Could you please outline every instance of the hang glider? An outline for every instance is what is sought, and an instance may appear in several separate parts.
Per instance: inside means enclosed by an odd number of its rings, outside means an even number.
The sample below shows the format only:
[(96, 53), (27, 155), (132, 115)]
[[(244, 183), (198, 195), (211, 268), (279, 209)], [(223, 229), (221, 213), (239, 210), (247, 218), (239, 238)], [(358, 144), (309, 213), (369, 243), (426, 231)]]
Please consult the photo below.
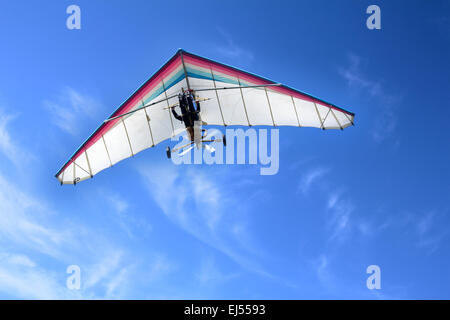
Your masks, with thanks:
[(172, 110), (179, 108), (181, 94), (189, 93), (193, 98), (194, 104), (202, 105), (198, 115), (203, 125), (231, 126), (235, 125), (246, 126), (280, 126), (313, 127), (324, 129), (343, 129), (353, 124), (354, 114), (327, 102), (289, 87), (241, 70), (185, 51), (181, 49), (136, 91), (108, 118), (98, 128), (77, 150), (55, 175), (61, 184), (75, 184), (88, 178), (124, 159), (131, 157), (141, 151), (154, 146), (187, 130), (186, 123), (177, 120)]

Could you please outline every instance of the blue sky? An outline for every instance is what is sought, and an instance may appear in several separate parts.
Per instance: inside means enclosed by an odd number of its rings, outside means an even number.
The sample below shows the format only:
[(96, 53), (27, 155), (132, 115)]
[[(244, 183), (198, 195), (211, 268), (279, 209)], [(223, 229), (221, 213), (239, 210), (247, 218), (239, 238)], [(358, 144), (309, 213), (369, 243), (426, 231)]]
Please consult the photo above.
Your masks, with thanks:
[[(188, 2), (165, 1), (74, 1), (3, 1), (0, 11), (0, 204), (0, 298), (243, 299), (353, 299), (450, 298), (449, 204), (449, 133), (448, 128), (450, 92), (450, 3), (446, 1), (196, 1)], [(343, 131), (289, 128), (280, 128), (280, 169), (276, 176), (260, 176), (258, 165), (176, 166), (165, 158), (165, 142), (121, 163), (76, 186), (60, 186), (53, 175), (75, 150), (106, 117), (180, 48), (268, 77), (317, 96), (356, 113), (355, 126)], [(67, 30), (65, 9), (73, 3), (81, 6), (81, 30)], [(366, 7), (375, 3), (381, 8), (382, 30), (366, 29)], [(381, 266), (381, 290), (366, 289), (366, 267), (373, 264)], [(81, 290), (66, 289), (66, 267), (77, 264), (81, 269)]]

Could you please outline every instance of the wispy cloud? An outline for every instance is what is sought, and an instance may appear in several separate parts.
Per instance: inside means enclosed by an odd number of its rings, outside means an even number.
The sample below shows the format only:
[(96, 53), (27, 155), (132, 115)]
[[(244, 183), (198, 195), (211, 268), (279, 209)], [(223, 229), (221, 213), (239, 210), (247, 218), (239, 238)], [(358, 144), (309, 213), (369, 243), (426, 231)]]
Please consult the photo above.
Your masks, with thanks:
[[(395, 114), (392, 110), (386, 109), (382, 113), (377, 115), (377, 120), (374, 128), (372, 131), (372, 136), (374, 140), (379, 143), (383, 141), (387, 138), (393, 133), (397, 126), (397, 118)], [(398, 140), (397, 143), (398, 145)]]
[(321, 179), (323, 177), (329, 172), (329, 169), (324, 167), (317, 167), (312, 169), (311, 169), (304, 173), (301, 178), (300, 182), (298, 186), (298, 191), (299, 191), (304, 194), (307, 194), (313, 185), (315, 183)]
[(47, 215), (50, 211), (40, 201), (18, 189), (15, 185), (9, 182), (0, 173), (0, 234), (3, 239), (7, 239), (11, 242), (31, 247), (38, 251), (52, 256), (56, 256), (60, 254), (59, 247), (63, 244), (71, 241), (73, 235), (66, 231), (54, 229), (39, 222), (38, 217)]
[(106, 285), (106, 296), (111, 298), (114, 297), (119, 298), (122, 296), (120, 292), (123, 287), (126, 286), (127, 281), (129, 280), (130, 274), (132, 272), (132, 268), (133, 267), (129, 266), (128, 267), (124, 267), (119, 270), (114, 276), (110, 278), (110, 280)]
[(352, 227), (351, 215), (354, 210), (354, 206), (349, 199), (342, 198), (339, 193), (332, 193), (328, 201), (328, 209), (331, 214), (329, 221), (329, 226), (332, 230), (330, 240), (336, 240), (341, 241), (347, 236), (350, 231)]
[[(24, 191), (13, 182), (8, 181), (0, 173), (0, 248), (0, 296), (34, 299), (69, 299), (92, 298), (114, 298), (123, 297), (126, 291), (142, 284), (134, 280), (136, 274), (133, 270), (146, 264), (145, 272), (151, 271), (151, 276), (154, 280), (159, 276), (165, 274), (169, 264), (166, 259), (156, 257), (151, 263), (139, 261), (118, 243), (116, 238), (109, 238), (107, 234), (99, 233), (79, 223), (75, 225), (65, 220), (56, 212), (52, 210), (45, 200)], [(82, 289), (73, 291), (66, 288), (66, 267), (73, 264), (80, 266), (81, 270)], [(128, 207), (119, 201), (115, 203), (117, 210), (123, 212)], [(48, 262), (59, 267), (60, 272), (54, 272), (46, 266)], [(27, 252), (26, 256), (20, 252)], [(39, 261), (45, 261), (44, 265)]]
[(112, 195), (107, 196), (107, 199), (110, 203), (117, 213), (121, 214), (127, 210), (129, 206), (128, 202), (116, 194)]
[(18, 253), (22, 251), (29, 252), (46, 259), (50, 259), (59, 264), (68, 265), (67, 261), (68, 251), (77, 254), (75, 233), (66, 228), (51, 227), (48, 217), (54, 215), (44, 202), (24, 192), (0, 175), (0, 244), (5, 250), (0, 256), (0, 293), (20, 298), (37, 299), (57, 299), (81, 297), (80, 293), (68, 292), (64, 280), (65, 275), (63, 266), (61, 274), (57, 275), (41, 267), (28, 256)]
[(204, 257), (201, 262), (200, 270), (198, 272), (195, 276), (198, 281), (203, 285), (216, 285), (219, 283), (223, 283), (228, 281), (239, 276), (239, 273), (234, 273), (226, 274), (220, 270), (215, 260), (211, 257)]
[(448, 233), (446, 229), (442, 230), (439, 226), (440, 224), (438, 215), (434, 212), (429, 212), (415, 219), (416, 223), (415, 225), (418, 237), (418, 241), (417, 243), (418, 247), (429, 250), (429, 253), (432, 253), (439, 249), (440, 242), (446, 237)]
[(35, 262), (31, 260), (28, 256), (21, 254), (0, 253), (0, 260), (1, 262), (10, 264), (23, 266), (28, 267), (34, 267), (36, 266)]
[(139, 258), (133, 257), (122, 250), (115, 250), (109, 247), (108, 251), (103, 254), (98, 258), (96, 263), (85, 266), (82, 273), (87, 275), (83, 283), (82, 293), (87, 294), (93, 294), (97, 297), (109, 299), (122, 299), (130, 296), (135, 289), (158, 281), (166, 276), (176, 269), (176, 264), (168, 259), (164, 254), (155, 254), (144, 261)]
[(220, 35), (222, 40), (220, 44), (215, 44), (214, 47), (217, 52), (222, 55), (242, 62), (247, 63), (251, 62), (254, 58), (253, 54), (250, 50), (246, 49), (242, 46), (236, 44), (232, 36), (222, 28), (218, 28), (218, 32)]
[(333, 272), (333, 268), (331, 266), (332, 262), (332, 258), (328, 252), (320, 254), (314, 259), (309, 262), (309, 264), (323, 288), (330, 292), (335, 292), (337, 285), (337, 280)]
[(378, 229), (380, 230), (389, 229), (393, 232), (408, 236), (408, 241), (413, 244), (418, 248), (425, 251), (429, 254), (431, 254), (439, 250), (444, 240), (449, 234), (443, 217), (448, 213), (444, 213), (433, 210), (422, 212), (414, 212), (409, 210), (402, 214), (397, 214), (392, 216), (383, 224)]
[[(165, 215), (184, 230), (203, 242), (225, 254), (247, 270), (266, 276), (270, 276), (256, 260), (255, 253), (250, 253), (248, 247), (241, 246), (239, 239), (241, 234), (233, 232), (237, 220), (243, 219), (237, 215), (237, 204), (217, 184), (218, 176), (212, 177), (200, 170), (183, 166), (184, 172), (180, 175), (180, 166), (166, 165), (139, 166), (138, 170), (152, 197), (162, 210)], [(250, 238), (248, 231), (245, 236)], [(221, 228), (215, 228), (220, 223)]]
[(14, 162), (16, 157), (17, 151), (15, 146), (12, 142), (11, 138), (7, 129), (7, 126), (12, 119), (14, 119), (14, 116), (5, 114), (0, 109), (0, 149), (4, 155), (5, 155), (9, 158)]
[(121, 265), (121, 261), (123, 257), (123, 252), (115, 250), (114, 251), (108, 252), (102, 255), (100, 259), (95, 264), (85, 268), (86, 272), (86, 278), (83, 282), (83, 288), (89, 288), (94, 286), (106, 279), (107, 280), (115, 277), (110, 277), (111, 274), (117, 271), (117, 270)]
[(61, 281), (60, 277), (51, 272), (39, 267), (29, 258), (23, 255), (8, 255), (4, 259), (0, 253), (0, 293), (8, 293), (11, 297), (31, 299), (80, 299), (82, 295), (78, 292), (68, 290)]
[(316, 272), (317, 270), (317, 275), (320, 280), (324, 282), (328, 281), (329, 276), (328, 267), (329, 264), (328, 259), (326, 255), (322, 254), (323, 255), (320, 255), (316, 264), (317, 267)]
[(49, 113), (54, 124), (59, 127), (63, 131), (75, 136), (79, 134), (80, 125), (86, 122), (86, 118), (91, 119), (102, 109), (101, 103), (92, 97), (81, 93), (70, 87), (65, 87), (60, 94), (53, 99), (44, 101), (43, 104)]
[(11, 137), (10, 130), (8, 127), (11, 122), (16, 119), (17, 115), (9, 114), (5, 112), (1, 107), (0, 110), (0, 152), (10, 160), (13, 164), (18, 165), (25, 160), (30, 159), (30, 154), (23, 151), (18, 145)]
[(401, 97), (388, 92), (381, 81), (373, 80), (363, 72), (362, 64), (363, 60), (361, 57), (353, 53), (348, 53), (348, 66), (338, 68), (338, 72), (347, 82), (349, 88), (354, 91), (363, 91), (368, 94), (378, 102), (379, 106), (376, 111), (375, 116), (375, 122), (371, 132), (372, 138), (377, 142), (381, 142), (391, 136), (395, 130), (397, 125), (397, 117), (395, 114), (394, 110), (397, 104), (401, 101)]
[(137, 234), (141, 235), (142, 234), (146, 235), (152, 231), (152, 226), (150, 222), (142, 217), (130, 211), (130, 203), (122, 196), (114, 192), (103, 189), (99, 191), (100, 196), (105, 200), (105, 204), (109, 205), (113, 210), (111, 211), (112, 215), (110, 218), (117, 223), (128, 236), (131, 239), (136, 239)]
[(361, 69), (361, 57), (358, 56), (352, 53), (348, 53), (348, 66), (344, 68), (340, 68), (338, 69), (341, 76), (346, 80), (349, 87), (355, 89), (363, 89), (367, 91), (371, 96), (379, 96), (383, 95), (381, 84), (379, 82), (371, 80), (365, 75), (363, 73)]

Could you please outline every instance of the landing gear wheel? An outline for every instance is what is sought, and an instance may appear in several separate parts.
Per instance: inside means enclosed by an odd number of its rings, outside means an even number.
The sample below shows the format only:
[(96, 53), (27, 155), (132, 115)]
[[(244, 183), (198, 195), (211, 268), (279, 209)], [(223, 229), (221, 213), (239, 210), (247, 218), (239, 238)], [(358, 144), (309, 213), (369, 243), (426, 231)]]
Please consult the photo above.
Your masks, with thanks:
[(223, 145), (226, 146), (226, 137), (224, 134), (222, 140), (223, 141)]
[(166, 154), (168, 159), (171, 159), (171, 152), (170, 147), (167, 147), (166, 150)]

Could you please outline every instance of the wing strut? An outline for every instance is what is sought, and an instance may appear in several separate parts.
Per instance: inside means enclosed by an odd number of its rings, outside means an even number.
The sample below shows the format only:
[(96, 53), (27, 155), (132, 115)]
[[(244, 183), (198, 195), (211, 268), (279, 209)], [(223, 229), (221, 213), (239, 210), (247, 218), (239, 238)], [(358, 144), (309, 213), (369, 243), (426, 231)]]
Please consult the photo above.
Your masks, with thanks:
[(131, 114), (140, 110), (148, 107), (170, 99), (178, 96), (178, 94), (174, 94), (174, 95), (168, 97), (146, 105), (144, 105), (129, 112), (113, 117), (104, 120), (104, 122), (108, 122), (115, 119)]

